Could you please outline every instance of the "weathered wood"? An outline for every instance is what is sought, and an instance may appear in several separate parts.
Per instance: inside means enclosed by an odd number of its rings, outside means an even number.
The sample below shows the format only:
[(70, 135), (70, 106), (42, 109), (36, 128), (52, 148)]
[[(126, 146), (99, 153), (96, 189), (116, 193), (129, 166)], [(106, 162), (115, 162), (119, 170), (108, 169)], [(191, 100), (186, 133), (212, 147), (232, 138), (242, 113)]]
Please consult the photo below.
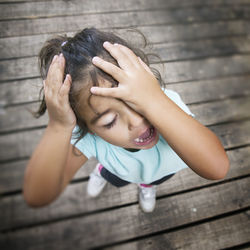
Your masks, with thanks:
[[(183, 83), (167, 84), (166, 88), (176, 91), (180, 94), (184, 102), (188, 104), (200, 102), (203, 102), (221, 99), (228, 98), (236, 96), (249, 95), (250, 93), (250, 76), (248, 73), (247, 75), (237, 76), (230, 76), (222, 78), (187, 82)], [(42, 81), (39, 77), (34, 79), (29, 79), (4, 83), (0, 84), (0, 105), (3, 107), (15, 104), (22, 104), (22, 103), (38, 101), (40, 88), (42, 87)]]
[[(197, 6), (204, 5), (208, 5), (212, 3), (212, 5), (216, 4), (231, 5), (235, 5), (235, 0), (213, 0), (212, 2), (207, 0), (206, 1), (202, 0), (191, 0), (187, 2), (182, 0), (172, 0), (168, 1), (168, 6), (173, 7), (184, 6), (188, 6), (199, 5)], [(5, 4), (10, 2), (14, 2), (16, 3), (20, 2), (24, 2), (24, 0), (0, 0), (0, 3), (4, 3)], [(31, 2), (29, 3), (36, 2), (51, 2), (51, 0), (25, 0), (25, 2)], [(249, 0), (238, 0), (237, 3), (238, 4), (248, 4), (250, 3)], [(96, 4), (94, 5), (98, 5), (100, 1), (96, 0), (91, 0)], [(52, 0), (58, 2), (58, 4), (62, 4), (62, 1), (58, 0)], [(150, 1), (143, 1), (145, 2), (140, 1), (141, 3), (145, 3), (144, 2), (148, 5)], [(81, 3), (83, 1), (81, 0), (74, 0), (79, 2), (77, 3)], [(112, 4), (111, 6), (108, 10), (112, 9)], [(135, 3), (131, 0), (132, 2), (133, 5)]]
[[(136, 186), (132, 185), (122, 188), (118, 188), (108, 185), (101, 196), (97, 199), (91, 199), (86, 196), (87, 182), (82, 182), (73, 185), (69, 185), (61, 196), (53, 203), (47, 207), (37, 210), (32, 209), (27, 207), (21, 195), (17, 195), (9, 197), (2, 198), (0, 204), (0, 209), (2, 212), (0, 215), (1, 223), (0, 228), (2, 229), (13, 228), (27, 224), (38, 223), (83, 213), (92, 212), (97, 210), (110, 208), (131, 203), (137, 201), (137, 197)], [(178, 173), (171, 179), (157, 187), (157, 197), (161, 197), (165, 195), (172, 195), (177, 192), (181, 192), (187, 190), (218, 182), (220, 181), (210, 181), (200, 177), (189, 169), (185, 169)], [(250, 158), (250, 147), (229, 151), (227, 152), (231, 163), (230, 170), (225, 179), (228, 180), (245, 175), (250, 174), (249, 162)], [(88, 175), (94, 167), (95, 162), (93, 159), (89, 165), (85, 165), (81, 168), (82, 174)], [(10, 207), (14, 207), (15, 211), (11, 210)], [(7, 179), (3, 181), (6, 183)], [(11, 176), (10, 179), (12, 181)]]
[[(209, 125), (213, 125), (217, 123), (232, 121), (235, 121), (243, 119), (250, 118), (250, 112), (249, 114), (250, 104), (250, 96), (245, 97), (222, 100), (207, 103), (193, 104), (188, 106), (195, 115), (196, 115), (196, 119), (200, 121), (202, 124)], [(10, 131), (31, 128), (41, 126), (46, 126), (48, 122), (48, 117), (47, 113), (38, 119), (34, 118), (31, 111), (37, 111), (39, 104), (37, 103), (33, 103), (31, 104), (21, 105), (12, 107), (2, 108), (2, 111), (0, 115), (0, 133), (8, 132)], [(213, 99), (213, 96), (210, 97)], [(216, 91), (216, 89), (213, 90)]]
[(167, 83), (175, 83), (194, 80), (207, 79), (226, 76), (236, 74), (245, 74), (249, 72), (249, 66), (250, 58), (246, 55), (243, 56), (237, 55), (233, 56), (216, 58), (210, 58), (202, 60), (189, 61), (181, 62), (177, 62), (157, 64), (152, 65), (162, 73), (163, 80), (164, 78)]
[[(168, 83), (182, 81), (187, 81), (210, 78), (220, 77), (229, 75), (234, 74), (245, 74), (250, 72), (250, 65), (249, 67), (250, 55), (236, 55), (234, 56), (228, 56), (217, 58), (208, 58), (192, 61), (169, 62), (167, 63), (155, 64), (151, 65), (156, 68), (161, 72), (166, 73), (168, 74), (162, 74), (163, 79)], [(5, 73), (0, 75), (0, 81), (23, 79), (24, 78), (39, 77), (39, 73), (37, 61), (37, 57), (32, 57), (30, 58), (21, 58), (14, 60), (10, 60), (8, 64), (4, 61), (0, 61), (0, 72)]]
[[(24, 172), (27, 164), (28, 160), (21, 160), (5, 163), (0, 164), (0, 169), (1, 173), (0, 178), (0, 194), (6, 192), (10, 192), (22, 189)], [(243, 175), (248, 173), (248, 166), (250, 154), (250, 147), (242, 148), (227, 151), (230, 161), (230, 165), (231, 165), (229, 174), (226, 178), (230, 178), (236, 176), (235, 171), (236, 171), (238, 175)], [(82, 166), (73, 179), (75, 180), (88, 177), (88, 176), (97, 162), (96, 159), (92, 158), (86, 162), (83, 167)], [(232, 140), (227, 136), (227, 140)], [(226, 137), (221, 134), (220, 137)], [(192, 182), (196, 183), (196, 180), (192, 181)], [(224, 143), (226, 142), (224, 138)], [(243, 139), (243, 137), (240, 138)], [(244, 141), (241, 142), (244, 143)]]
[[(140, 211), (137, 203), (110, 211), (100, 212), (96, 214), (85, 216), (81, 216), (67, 220), (56, 222), (52, 224), (42, 225), (32, 228), (26, 228), (0, 236), (0, 240), (1, 244), (5, 243), (8, 249), (13, 249), (17, 246), (22, 249), (31, 249), (35, 247), (45, 247), (51, 249), (57, 248), (62, 249), (69, 249), (73, 244), (75, 249), (95, 247), (117, 242), (140, 236), (147, 235), (160, 231), (172, 228), (215, 216), (223, 213), (227, 213), (250, 205), (250, 196), (248, 195), (249, 183), (249, 179), (246, 178), (236, 181), (181, 194), (160, 199), (158, 199), (156, 208), (154, 214), (146, 214)], [(98, 242), (93, 240), (98, 234)], [(70, 237), (70, 240), (62, 240), (66, 238)], [(75, 201), (70, 202), (75, 203)]]
[[(0, 249), (72, 249), (86, 249), (105, 246), (129, 240), (136, 240), (128, 244), (116, 245), (120, 249), (207, 249), (220, 249), (246, 243), (250, 236), (249, 210), (227, 218), (227, 214), (238, 210), (249, 208), (250, 198), (249, 194), (250, 126), (249, 111), (249, 59), (249, 20), (250, 0), (215, 0), (211, 1), (197, 0), (168, 0), (110, 1), (93, 0), (85, 2), (79, 0), (69, 1), (26, 0), (22, 2), (8, 3), (0, 4), (0, 53), (2, 61), (0, 61), (0, 110), (0, 195), (5, 194), (0, 200), (0, 228), (9, 230), (7, 234), (0, 234)], [(46, 116), (38, 121), (31, 118), (24, 108), (37, 105), (29, 103), (37, 101), (38, 89), (41, 85), (37, 68), (36, 56), (44, 41), (54, 33), (71, 34), (87, 25), (95, 26), (104, 30), (111, 30), (116, 27), (115, 31), (134, 41), (141, 41), (137, 33), (131, 32), (126, 36), (126, 27), (137, 25), (149, 40), (154, 51), (162, 56), (165, 81), (169, 83), (169, 88), (177, 91), (188, 105), (198, 120), (215, 132), (220, 139), (230, 159), (231, 169), (226, 178), (226, 182), (205, 180), (187, 169), (180, 172), (167, 182), (158, 187), (157, 207), (153, 214), (145, 214), (141, 212), (137, 203), (137, 187), (132, 185), (119, 189), (108, 185), (100, 198), (92, 200), (86, 196), (86, 178), (96, 164), (96, 159), (91, 159), (79, 170), (74, 179), (77, 183), (70, 184), (59, 199), (49, 206), (40, 210), (28, 208), (20, 194), (25, 166), (44, 130), (37, 127), (46, 125), (47, 120)], [(163, 70), (156, 59), (154, 67)], [(16, 191), (20, 193), (9, 195), (7, 193)], [(214, 220), (214, 216), (221, 216), (219, 220)], [(135, 237), (146, 237), (142, 241)], [(155, 232), (159, 236), (151, 237)]]
[[(82, 29), (84, 26), (90, 27), (95, 26), (99, 28), (122, 27), (127, 27), (145, 25), (155, 25), (171, 23), (175, 22), (173, 18), (169, 14), (166, 10), (152, 10), (148, 11), (144, 11), (136, 12), (138, 11), (112, 13), (88, 14), (76, 16), (68, 16), (48, 18), (42, 18), (27, 20), (12, 20), (2, 21), (2, 24), (0, 28), (0, 37), (5, 37), (25, 35), (38, 34), (50, 33), (57, 32), (63, 32)], [(19, 31), (22, 30), (22, 33)]]
[[(41, 129), (30, 131), (25, 131), (11, 134), (3, 135), (1, 136), (0, 145), (1, 150), (0, 155), (1, 162), (22, 158), (29, 157), (42, 136), (43, 130)], [(230, 123), (208, 127), (221, 139), (222, 143), (226, 149), (229, 148), (249, 144), (250, 140), (250, 135), (249, 131), (250, 127), (250, 120), (244, 121), (239, 121), (235, 123)]]
[(5, 106), (16, 104), (23, 103), (38, 101), (39, 99), (39, 92), (42, 86), (43, 86), (41, 78), (37, 78), (33, 79), (28, 79), (16, 81), (9, 82), (0, 84), (0, 102), (1, 108)]
[[(205, 29), (205, 31), (202, 31), (202, 36), (197, 33), (197, 27), (194, 25), (180, 25), (173, 27), (177, 32), (173, 32), (170, 28), (163, 33), (158, 32), (155, 36), (149, 36), (148, 38), (153, 41), (159, 43), (163, 41), (168, 44), (158, 45), (151, 46), (153, 50), (164, 58), (164, 60), (172, 60), (193, 58), (199, 52), (202, 56), (210, 54), (210, 55), (216, 55), (219, 53), (236, 53), (249, 52), (249, 38), (244, 36), (238, 37), (233, 37), (234, 34), (238, 36), (244, 35), (244, 27), (239, 27), (240, 30), (236, 29), (234, 30), (234, 26), (241, 26), (236, 22), (230, 23), (224, 25), (226, 29), (223, 34), (231, 37), (218, 39), (217, 40), (205, 39), (211, 36), (214, 37), (221, 37), (221, 30), (216, 29), (216, 25)], [(0, 51), (2, 59), (15, 58), (21, 57), (34, 56), (38, 54), (44, 42), (56, 34), (42, 34), (41, 35), (1, 38), (0, 41)], [(142, 44), (142, 37), (135, 32), (120, 30), (114, 31), (119, 35), (125, 38), (129, 35), (130, 39), (133, 40), (133, 44), (138, 45)], [(178, 41), (187, 39), (187, 36), (181, 35), (187, 30), (191, 41), (181, 42), (175, 43)], [(157, 28), (153, 26), (151, 27), (143, 27), (144, 30), (150, 35), (150, 29), (153, 31)], [(205, 24), (198, 24), (201, 30)], [(66, 34), (69, 36), (74, 36), (73, 32)], [(196, 41), (197, 35), (199, 39), (203, 39), (203, 41)], [(233, 30), (234, 31), (230, 31), (229, 25)], [(205, 46), (207, 49), (203, 50)]]
[(149, 250), (154, 249), (154, 250), (177, 249), (201, 250), (212, 249), (226, 249), (235, 246), (235, 249), (250, 249), (248, 248), (241, 248), (240, 245), (244, 244), (249, 242), (250, 228), (250, 222), (249, 218), (250, 214), (249, 210), (239, 214), (233, 215), (193, 226), (178, 230), (174, 232), (165, 233), (155, 236), (146, 238), (142, 240), (135, 241), (130, 243), (119, 245), (112, 247), (103, 248), (101, 249), (118, 250), (138, 250), (142, 249), (145, 250)]
[[(213, 4), (209, 6), (210, 2), (209, 1), (205, 2), (200, 0), (198, 1), (189, 1), (186, 3), (183, 1), (167, 1), (163, 0), (149, 1), (150, 0), (139, 1), (135, 4), (134, 0), (124, 1), (114, 1), (116, 2), (109, 1), (103, 2), (96, 0), (95, 1), (91, 0), (87, 4), (81, 1), (50, 1), (50, 3), (42, 1), (36, 2), (13, 3), (9, 3), (2, 6), (0, 10), (0, 20), (26, 18), (30, 19), (42, 17), (47, 17), (75, 15), (80, 15), (90, 13), (98, 13), (109, 12), (111, 8), (113, 12), (114, 11), (139, 11), (147, 9), (151, 9), (178, 8), (178, 10), (170, 10), (174, 12), (179, 11), (184, 7), (188, 12), (188, 8), (196, 6), (200, 7), (199, 11), (195, 11), (195, 15), (202, 13), (204, 4), (207, 7), (213, 8), (215, 7), (213, 15), (217, 15), (220, 14), (219, 17), (223, 18), (225, 14), (228, 17), (233, 18), (239, 17), (239, 13), (235, 11), (240, 9), (242, 15), (248, 7), (244, 6), (246, 9), (240, 6), (241, 2), (245, 3), (245, 1), (237, 2), (237, 5), (229, 6), (231, 7), (226, 6), (227, 10), (227, 13), (223, 12), (221, 13), (221, 8), (225, 9), (225, 1), (223, 2), (224, 6), (220, 7), (221, 1), (213, 1)], [(185, 21), (193, 21), (192, 16)], [(178, 14), (177, 18), (180, 16)], [(211, 19), (211, 13), (210, 16)]]
[[(172, 29), (175, 22), (171, 15), (166, 15), (166, 10), (153, 10), (155, 11), (125, 12), (112, 13), (102, 14), (89, 14), (78, 16), (55, 17), (51, 18), (43, 18), (27, 20), (9, 20), (1, 22), (0, 33), (0, 37), (7, 37), (29, 35), (52, 33), (69, 32), (81, 30), (85, 27), (90, 27), (94, 26), (98, 28), (126, 28), (136, 26), (155, 25), (168, 27), (168, 29)], [(238, 23), (239, 27), (241, 24), (241, 32), (242, 34), (242, 29), (247, 28), (248, 21), (241, 20), (243, 21), (231, 21), (228, 23)], [(225, 31), (221, 29), (221, 26), (225, 25), (226, 21), (219, 21), (220, 25), (216, 28), (221, 30), (223, 35)], [(185, 25), (192, 25), (197, 28), (205, 25), (202, 23), (193, 23)], [(217, 26), (214, 21), (212, 25), (209, 21), (206, 26)], [(203, 21), (207, 21), (204, 18)], [(238, 35), (240, 31), (239, 29)], [(182, 15), (186, 16), (185, 14)], [(171, 24), (173, 25), (166, 25)]]

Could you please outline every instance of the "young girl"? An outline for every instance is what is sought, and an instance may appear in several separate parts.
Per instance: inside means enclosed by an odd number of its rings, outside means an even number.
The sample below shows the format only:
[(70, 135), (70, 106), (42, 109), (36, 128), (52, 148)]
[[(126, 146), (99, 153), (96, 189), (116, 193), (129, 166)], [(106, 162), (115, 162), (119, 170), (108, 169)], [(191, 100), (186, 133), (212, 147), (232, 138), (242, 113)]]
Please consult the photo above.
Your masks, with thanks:
[(78, 169), (91, 157), (96, 157), (99, 162), (90, 177), (87, 191), (90, 196), (95, 197), (100, 194), (107, 181), (116, 186), (120, 187), (132, 183), (137, 183), (139, 188), (139, 201), (143, 212), (152, 212), (155, 206), (155, 186), (170, 178), (176, 172), (188, 166), (200, 176), (212, 180), (224, 178), (229, 168), (229, 161), (222, 145), (214, 133), (193, 118), (194, 116), (176, 92), (160, 88), (161, 79), (159, 75), (153, 74), (148, 65), (147, 57), (139, 50), (132, 47), (122, 39), (110, 33), (91, 28), (83, 30), (71, 38), (59, 36), (48, 41), (40, 52), (40, 59), (41, 73), (44, 80), (44, 97), (37, 116), (41, 116), (48, 108), (49, 121), (43, 137), (32, 155), (26, 169), (23, 192), (25, 201), (32, 207), (39, 207), (48, 204), (57, 198), (71, 180)]

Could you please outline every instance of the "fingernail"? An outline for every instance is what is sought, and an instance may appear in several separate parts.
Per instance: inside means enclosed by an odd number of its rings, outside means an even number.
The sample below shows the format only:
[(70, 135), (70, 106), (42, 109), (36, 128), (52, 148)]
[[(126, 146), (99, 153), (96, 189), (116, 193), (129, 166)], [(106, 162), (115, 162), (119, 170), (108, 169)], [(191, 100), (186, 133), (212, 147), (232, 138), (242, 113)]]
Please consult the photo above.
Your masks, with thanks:
[(95, 63), (100, 61), (100, 58), (96, 56), (92, 58), (92, 62)]
[(118, 45), (118, 43), (114, 43), (114, 45)]
[(91, 87), (90, 90), (92, 93), (95, 93), (97, 89), (96, 87)]
[(103, 43), (103, 46), (110, 46), (112, 44), (110, 42), (106, 41)]
[(54, 62), (56, 60), (57, 56), (56, 54), (53, 58), (52, 62)]

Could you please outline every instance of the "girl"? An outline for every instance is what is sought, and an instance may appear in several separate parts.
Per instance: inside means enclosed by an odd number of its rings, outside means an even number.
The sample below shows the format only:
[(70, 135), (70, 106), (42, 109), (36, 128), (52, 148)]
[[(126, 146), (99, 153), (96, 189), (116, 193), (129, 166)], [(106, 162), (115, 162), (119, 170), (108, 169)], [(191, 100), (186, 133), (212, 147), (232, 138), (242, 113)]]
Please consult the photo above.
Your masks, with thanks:
[(161, 79), (159, 74), (154, 70), (155, 76), (148, 66), (147, 57), (139, 50), (132, 47), (119, 37), (107, 32), (101, 32), (94, 28), (83, 30), (71, 38), (60, 36), (47, 42), (40, 52), (40, 61), (41, 73), (44, 80), (44, 97), (37, 115), (42, 115), (48, 108), (49, 122), (42, 139), (33, 153), (26, 169), (23, 190), (24, 198), (30, 206), (39, 207), (50, 203), (61, 193), (79, 168), (92, 156), (96, 157), (99, 162), (90, 177), (87, 191), (90, 196), (95, 197), (100, 194), (107, 181), (116, 186), (120, 187), (130, 183), (137, 183), (139, 187), (139, 201), (143, 212), (152, 212), (155, 206), (155, 185), (159, 184), (171, 177), (176, 172), (188, 166), (199, 175), (205, 178), (213, 180), (224, 178), (229, 168), (229, 161), (223, 147), (215, 134), (192, 117), (194, 116), (176, 92), (160, 88)]

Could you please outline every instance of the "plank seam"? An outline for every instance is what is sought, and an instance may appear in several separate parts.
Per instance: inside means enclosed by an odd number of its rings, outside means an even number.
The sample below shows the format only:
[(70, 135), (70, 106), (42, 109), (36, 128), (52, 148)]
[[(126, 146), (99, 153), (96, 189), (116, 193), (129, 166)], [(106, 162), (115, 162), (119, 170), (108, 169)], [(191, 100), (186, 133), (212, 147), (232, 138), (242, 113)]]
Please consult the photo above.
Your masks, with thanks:
[[(30, 127), (21, 128), (17, 129), (9, 130), (0, 131), (0, 137), (3, 136), (9, 135), (11, 134), (24, 132), (31, 131), (35, 130), (44, 129), (47, 127), (47, 124), (43, 125)], [(220, 122), (212, 123), (208, 125), (204, 125), (209, 128), (213, 126), (222, 125), (224, 125), (239, 122), (249, 121), (250, 119), (250, 117), (246, 117), (244, 118), (236, 119), (232, 119), (225, 121)], [(0, 164), (2, 163), (0, 159)], [(36, 119), (40, 119), (38, 118), (33, 118)], [(230, 99), (232, 98), (227, 98)], [(205, 101), (204, 103), (206, 103)]]
[[(233, 6), (240, 9), (242, 7), (244, 12), (244, 7), (250, 6), (250, 4), (241, 5), (241, 4), (234, 4), (229, 5), (223, 4), (212, 5), (206, 4), (203, 5), (201, 4), (197, 5), (193, 5), (181, 7), (175, 7), (153, 8), (149, 8), (133, 10), (134, 9), (118, 10), (112, 11), (114, 10), (95, 12), (83, 12), (75, 14), (68, 14), (66, 13), (62, 15), (58, 14), (50, 15), (44, 16), (46, 15), (40, 15), (29, 17), (19, 17), (15, 18), (15, 17), (10, 18), (0, 19), (0, 22), (5, 21), (12, 21), (41, 19), (45, 19), (61, 17), (79, 17), (87, 15), (97, 15), (110, 14), (125, 13), (123, 14), (129, 13), (133, 13), (153, 11), (177, 11), (182, 10), (193, 9), (198, 11), (201, 9), (209, 9), (214, 10), (214, 7), (217, 7), (226, 9)], [(235, 20), (239, 18), (230, 17), (232, 18), (218, 19), (215, 18), (214, 20)], [(175, 22), (178, 23), (194, 23), (191, 21), (186, 21), (184, 22)], [(244, 20), (248, 20), (248, 18), (243, 18)], [(11, 4), (13, 3), (9, 3), (9, 5)]]
[[(189, 61), (190, 62), (197, 61), (205, 59), (209, 59), (226, 58), (236, 56), (248, 57), (250, 54), (250, 52), (239, 52), (235, 53), (227, 54), (223, 55), (211, 56), (207, 56), (199, 57), (191, 59), (173, 60), (163, 60), (156, 62), (151, 63), (150, 65), (159, 65), (167, 63), (180, 62), (185, 62)], [(16, 78), (10, 79), (6, 79), (0, 80), (0, 84), (9, 82), (18, 81), (24, 80), (41, 78), (38, 74), (37, 76), (27, 77)], [(193, 81), (209, 79), (213, 79), (210, 77), (206, 77), (201, 79), (196, 79), (188, 80), (188, 82)], [(250, 71), (245, 73), (243, 74), (249, 74), (250, 72)], [(170, 82), (173, 83), (181, 83), (179, 82)], [(182, 81), (180, 82), (184, 82), (186, 81)], [(226, 76), (230, 76), (230, 73), (229, 75)], [(240, 73), (239, 75), (241, 75)]]
[[(108, 211), (112, 211), (129, 206), (138, 204), (137, 200), (136, 202), (131, 202), (126, 204), (113, 206), (114, 207), (105, 208), (88, 212), (71, 215), (59, 218), (54, 219), (50, 219), (49, 221), (38, 222), (36, 223), (32, 223), (25, 225), (9, 228), (1, 229), (1, 233), (5, 234), (5, 233), (22, 230), (22, 229), (31, 228), (39, 226), (48, 225), (58, 222), (62, 221), (69, 220), (76, 218), (80, 218)], [(220, 185), (229, 182), (231, 182), (231, 180), (226, 180), (220, 182), (208, 184), (200, 187), (187, 189), (187, 190), (176, 192), (174, 192), (170, 194), (157, 197), (157, 200), (159, 200), (170, 197), (175, 196), (181, 195), (185, 193), (191, 192), (202, 189)], [(242, 176), (233, 178), (232, 177), (233, 182), (238, 180), (243, 179), (250, 177), (250, 174)], [(248, 208), (250, 208), (250, 207), (245, 207), (247, 208), (241, 208), (237, 210), (236, 211)], [(232, 212), (227, 212), (230, 213)]]
[[(195, 39), (181, 40), (177, 40), (170, 42), (163, 41), (161, 42), (151, 42), (147, 41), (145, 48), (147, 48), (153, 45), (160, 45), (175, 44), (189, 42), (203, 42), (209, 40), (214, 40), (227, 39), (240, 38), (244, 39), (249, 40), (249, 35), (245, 34), (241, 34), (237, 35), (227, 35), (216, 37), (207, 38), (205, 37)], [(34, 57), (38, 57), (38, 55), (36, 54), (32, 54), (32, 55), (16, 57), (2, 58), (0, 58), (0, 62), (11, 61), (13, 60), (14, 61), (18, 59), (26, 59)], [(180, 61), (182, 60), (177, 60)], [(1, 37), (0, 39), (1, 41)], [(150, 54), (149, 52), (148, 54)], [(56, 33), (55, 34), (56, 36)]]
[(239, 245), (236, 245), (231, 247), (225, 248), (220, 249), (222, 250), (233, 250), (238, 249), (236, 250), (245, 249), (249, 247), (250, 247), (250, 242), (247, 242)]
[[(229, 21), (240, 21), (244, 22), (250, 19), (246, 19), (239, 18), (231, 20), (230, 19), (224, 20), (219, 21), (219, 20), (212, 21), (208, 21), (204, 20), (205, 21), (200, 21), (189, 23), (166, 23), (159, 23), (148, 25), (140, 25), (118, 26), (108, 27), (100, 28), (100, 30), (118, 30), (133, 29), (137, 28), (138, 29), (142, 27), (146, 27), (165, 26), (174, 26), (182, 24), (184, 26), (198, 24), (206, 23), (208, 24), (215, 23), (219, 23)], [(53, 34), (63, 33), (64, 34), (70, 32), (78, 32), (83, 29), (80, 29), (76, 30), (67, 30), (59, 32), (53, 32), (55, 31), (49, 32), (40, 33), (36, 34), (32, 34), (22, 35), (22, 37), (34, 35)], [(0, 37), (1, 38), (20, 37), (20, 35), (16, 36), (16, 35), (12, 36), (4, 36)], [(242, 33), (242, 34), (246, 35), (247, 34), (246, 32)], [(14, 19), (13, 21), (15, 21)]]
[(163, 234), (175, 232), (185, 229), (189, 227), (192, 227), (211, 222), (224, 218), (225, 218), (236, 215), (238, 214), (248, 212), (246, 211), (250, 210), (250, 206), (243, 208), (233, 211), (214, 216), (207, 218), (203, 219), (193, 222), (168, 229), (144, 235), (121, 241), (119, 241), (109, 244), (102, 245), (97, 247), (90, 248), (91, 250), (95, 250), (97, 249), (111, 247), (121, 245), (126, 243), (130, 243), (136, 241), (145, 239), (149, 238)]

